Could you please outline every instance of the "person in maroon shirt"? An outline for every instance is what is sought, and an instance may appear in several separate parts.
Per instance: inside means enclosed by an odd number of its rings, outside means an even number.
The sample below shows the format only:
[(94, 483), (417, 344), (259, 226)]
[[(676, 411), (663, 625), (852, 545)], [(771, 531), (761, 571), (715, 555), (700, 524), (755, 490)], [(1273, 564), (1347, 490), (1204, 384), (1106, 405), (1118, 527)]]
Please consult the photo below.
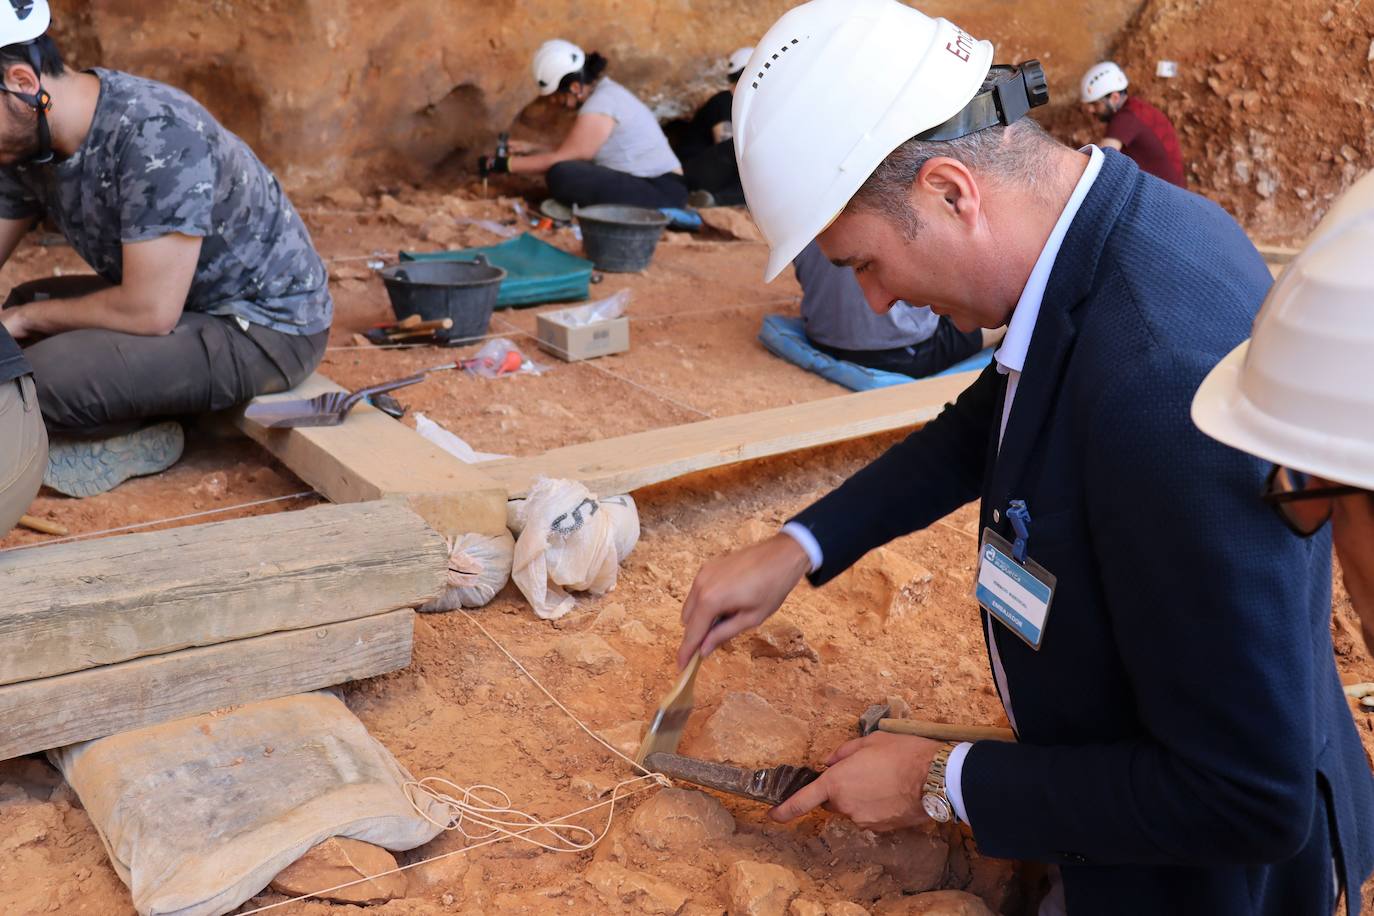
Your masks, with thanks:
[(1166, 115), (1157, 108), (1140, 98), (1128, 95), (1128, 79), (1119, 66), (1111, 62), (1103, 62), (1096, 65), (1085, 74), (1081, 87), (1081, 99), (1086, 109), (1095, 117), (1108, 124), (1106, 136), (1100, 145), (1122, 151), (1131, 158), (1145, 171), (1181, 187), (1186, 187), (1181, 150), (1174, 127)]

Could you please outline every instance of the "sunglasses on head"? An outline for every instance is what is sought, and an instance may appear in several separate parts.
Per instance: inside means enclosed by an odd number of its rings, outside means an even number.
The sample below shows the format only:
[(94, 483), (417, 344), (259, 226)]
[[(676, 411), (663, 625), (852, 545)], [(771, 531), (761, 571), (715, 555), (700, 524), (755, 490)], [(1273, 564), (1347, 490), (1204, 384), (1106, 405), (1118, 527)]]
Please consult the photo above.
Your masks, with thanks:
[(1275, 464), (1267, 478), (1262, 499), (1274, 509), (1287, 527), (1300, 537), (1311, 537), (1331, 518), (1333, 508), (1332, 502), (1335, 498), (1364, 492), (1360, 488), (1346, 485), (1326, 486), (1313, 486), (1313, 476)]

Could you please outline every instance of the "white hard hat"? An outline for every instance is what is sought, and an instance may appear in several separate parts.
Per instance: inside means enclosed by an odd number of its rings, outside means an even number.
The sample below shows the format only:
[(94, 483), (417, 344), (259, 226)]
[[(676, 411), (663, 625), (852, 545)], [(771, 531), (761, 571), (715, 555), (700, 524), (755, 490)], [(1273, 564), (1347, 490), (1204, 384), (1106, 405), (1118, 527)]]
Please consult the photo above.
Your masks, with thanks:
[(1115, 92), (1127, 90), (1129, 84), (1126, 74), (1115, 62), (1107, 61), (1095, 65), (1087, 71), (1081, 82), (1081, 101), (1086, 104), (1098, 101)]
[(547, 96), (556, 92), (563, 78), (582, 69), (586, 59), (585, 53), (579, 46), (562, 39), (552, 39), (544, 43), (535, 53), (532, 66), (533, 75), (541, 96)]
[(754, 52), (754, 47), (751, 46), (747, 47), (741, 47), (730, 54), (726, 62), (726, 74), (733, 74), (741, 71), (745, 68)]
[(790, 10), (771, 28), (755, 50), (736, 89), (733, 105), (734, 142), (748, 207), (771, 248), (764, 279), (772, 280), (838, 215), (882, 161), (901, 144), (957, 115), (978, 92), (991, 66), (993, 48), (990, 42), (978, 41), (945, 19), (933, 19), (895, 0), (815, 0)]
[(48, 29), (50, 22), (50, 10), (47, 0), (8, 0), (8, 2), (0, 2), (0, 47), (29, 42), (43, 35)]
[(1250, 337), (1209, 373), (1193, 400), (1192, 415), (1197, 426), (1213, 438), (1277, 464), (1343, 484), (1374, 490), (1374, 259), (1374, 173), (1357, 182), (1330, 211), (1299, 254), (1283, 272), (1265, 300)]

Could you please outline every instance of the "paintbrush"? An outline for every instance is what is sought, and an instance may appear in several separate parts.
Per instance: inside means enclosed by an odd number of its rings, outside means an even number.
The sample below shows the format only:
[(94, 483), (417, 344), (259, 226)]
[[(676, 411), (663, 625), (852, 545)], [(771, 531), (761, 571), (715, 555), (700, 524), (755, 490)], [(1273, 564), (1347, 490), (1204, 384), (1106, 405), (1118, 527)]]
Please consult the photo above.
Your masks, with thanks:
[(662, 753), (675, 754), (694, 704), (694, 682), (702, 659), (698, 653), (693, 655), (674, 687), (665, 697), (647, 731), (636, 756), (636, 762), (642, 765), (650, 753)]

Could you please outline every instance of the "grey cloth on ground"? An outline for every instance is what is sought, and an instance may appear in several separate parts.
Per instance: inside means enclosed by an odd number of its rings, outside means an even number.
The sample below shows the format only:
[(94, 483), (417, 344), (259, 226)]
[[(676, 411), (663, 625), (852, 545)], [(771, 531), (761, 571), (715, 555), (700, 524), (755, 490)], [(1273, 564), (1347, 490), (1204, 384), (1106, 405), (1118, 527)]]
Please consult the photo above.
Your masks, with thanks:
[(607, 76), (600, 80), (580, 111), (584, 114), (604, 114), (615, 120), (614, 130), (593, 159), (594, 164), (639, 177), (648, 178), (682, 170), (681, 162), (673, 152), (661, 127), (650, 109), (631, 92)]
[(935, 332), (941, 319), (927, 307), (915, 307), (903, 302), (896, 304), (886, 315), (878, 315), (869, 307), (852, 270), (835, 266), (822, 253), (818, 243), (812, 241), (794, 260), (793, 264), (797, 279), (803, 290), (801, 313), (806, 335), (813, 342), (844, 350), (885, 350), (911, 346), (929, 339)]
[(71, 156), (50, 165), (23, 165), (0, 169), (0, 219), (26, 219), (47, 213), (78, 254), (103, 278), (114, 285), (122, 282), (122, 245), (177, 234), (202, 238), (204, 243), (185, 307), (186, 311), (239, 318), (283, 333), (309, 336), (329, 329), (333, 310), (326, 270), (301, 219), (274, 176), (242, 140), (222, 126), (194, 99), (173, 87), (117, 71), (95, 69), (101, 92), (85, 143)]
[(48, 441), (40, 411), (34, 382), (31, 376), (25, 376), (0, 382), (0, 537), (4, 536), (28, 510), (41, 485), (47, 463)]

